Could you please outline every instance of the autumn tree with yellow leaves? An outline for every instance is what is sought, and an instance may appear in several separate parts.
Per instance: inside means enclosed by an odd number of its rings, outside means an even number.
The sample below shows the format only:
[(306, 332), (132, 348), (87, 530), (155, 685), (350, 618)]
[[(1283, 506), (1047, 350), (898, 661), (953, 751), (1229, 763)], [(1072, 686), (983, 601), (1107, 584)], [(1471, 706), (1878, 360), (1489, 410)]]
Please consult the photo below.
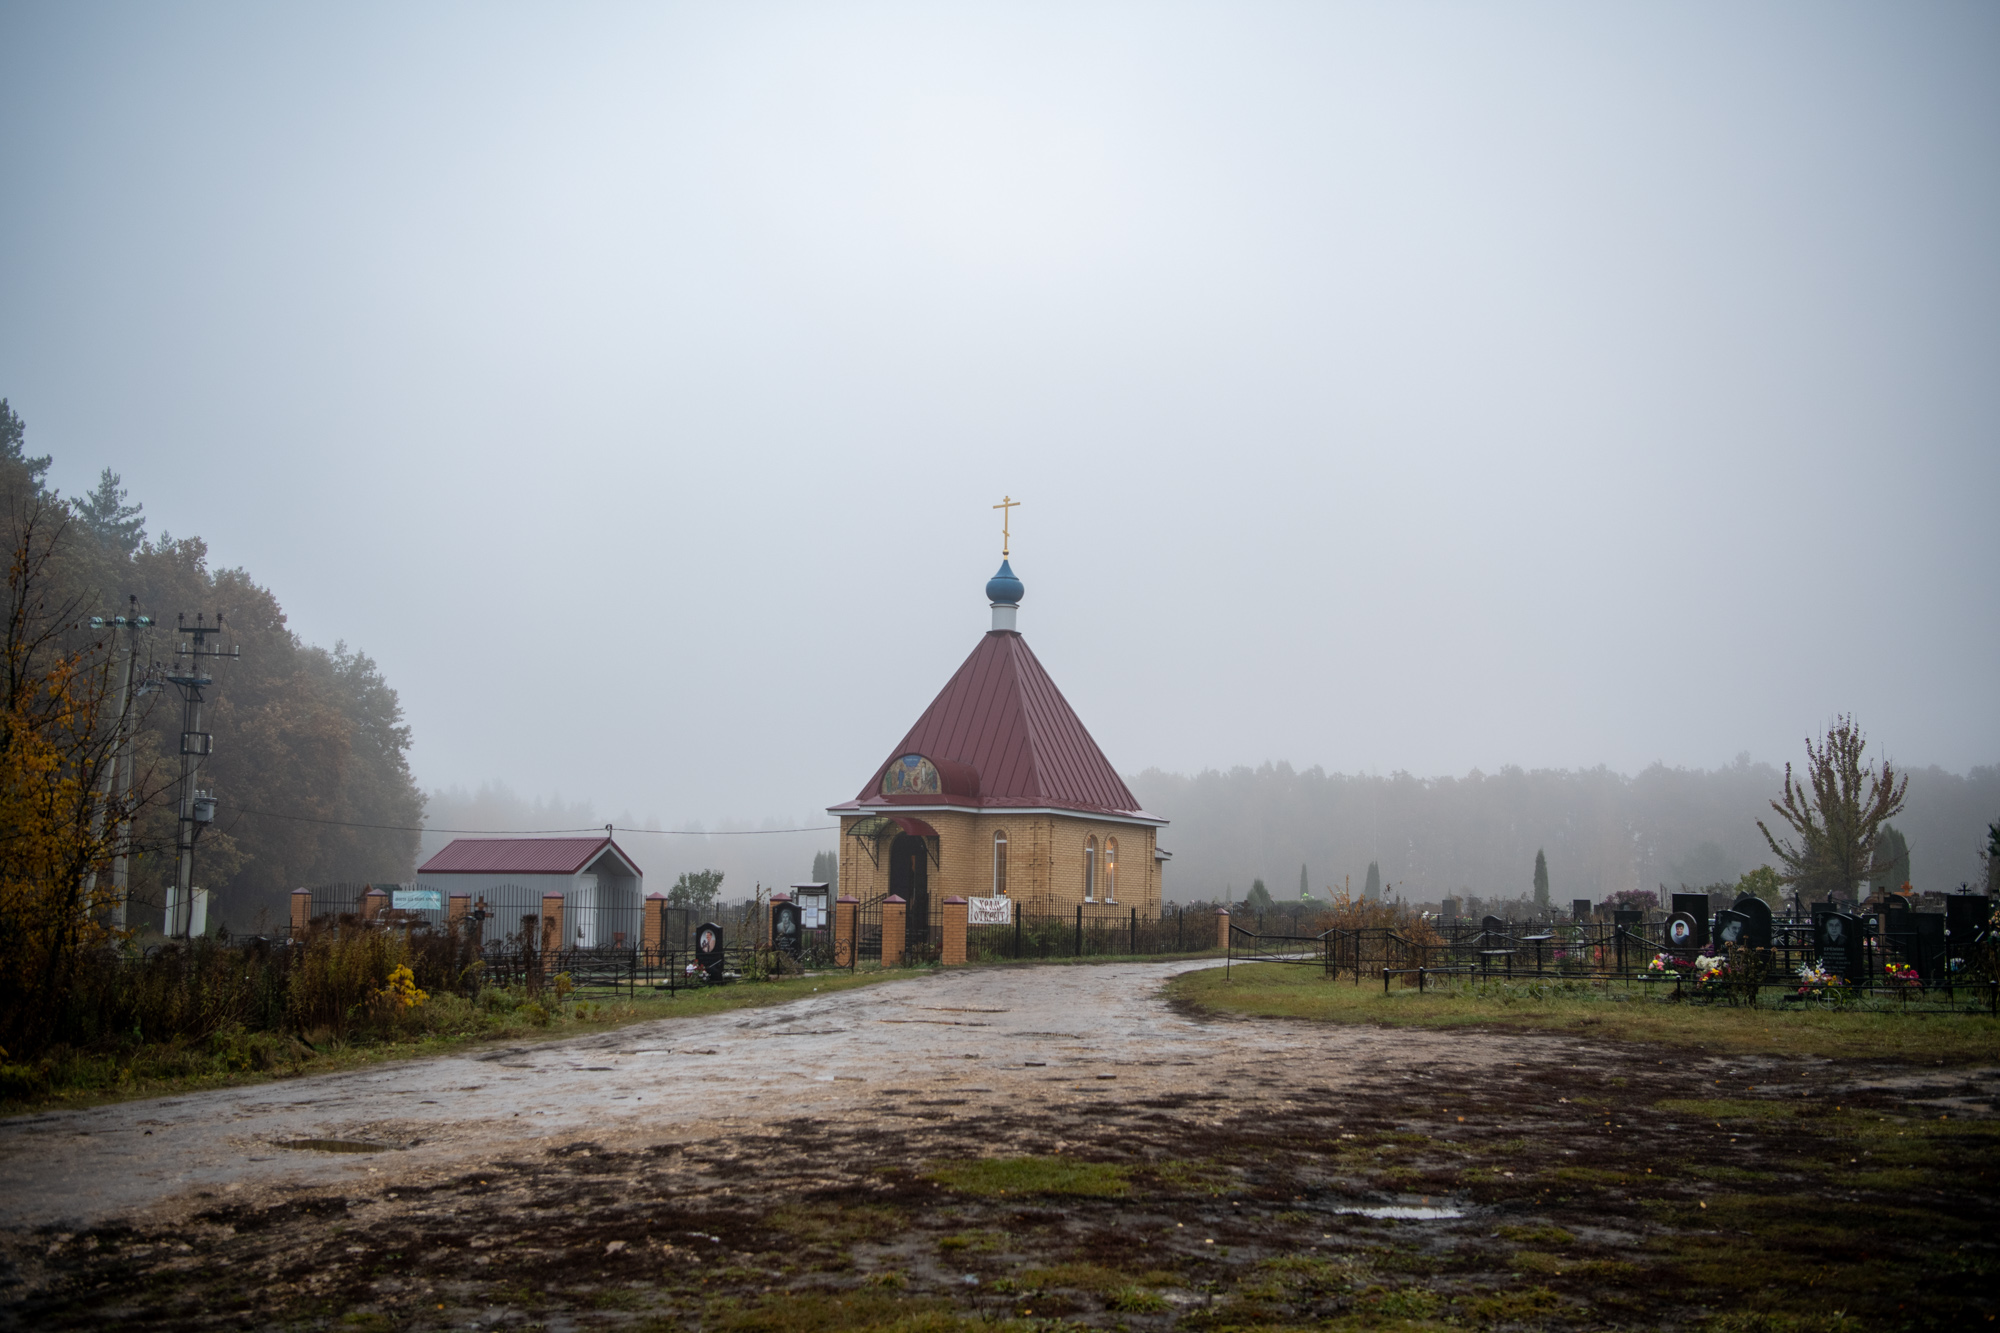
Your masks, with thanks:
[(0, 627), (0, 1047), (32, 1046), (54, 1017), (85, 952), (112, 942), (111, 892), (107, 866), (116, 842), (130, 832), (136, 814), (161, 794), (150, 776), (126, 794), (108, 782), (127, 701), (113, 688), (113, 647), (106, 632), (90, 630), (83, 594), (63, 595), (62, 565), (71, 552), (68, 506), (40, 491), (34, 468), (23, 469), (18, 459), (0, 458), (0, 486), (9, 556), (4, 622)]

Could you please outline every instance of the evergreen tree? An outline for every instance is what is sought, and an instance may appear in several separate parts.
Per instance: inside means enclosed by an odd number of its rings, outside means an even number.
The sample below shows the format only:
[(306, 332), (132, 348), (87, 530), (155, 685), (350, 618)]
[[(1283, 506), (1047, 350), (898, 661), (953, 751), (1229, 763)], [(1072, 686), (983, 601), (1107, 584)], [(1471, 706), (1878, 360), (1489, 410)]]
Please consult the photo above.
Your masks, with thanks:
[(837, 853), (833, 851), (823, 851), (815, 854), (810, 878), (811, 882), (833, 884), (838, 880), (838, 866)]
[(2000, 822), (1996, 822), (1988, 826), (1989, 840), (1985, 855), (1986, 867), (1986, 880), (1988, 892), (2000, 894)]
[(1310, 901), (1311, 897), (1309, 890), (1309, 879), (1306, 865), (1302, 863), (1301, 870), (1299, 895), (1300, 901)]
[(136, 553), (144, 538), (143, 504), (126, 504), (127, 495), (119, 475), (105, 467), (96, 488), (87, 496), (71, 503), (79, 525), (99, 540), (106, 548), (129, 558)]
[(1259, 878), (1254, 880), (1251, 888), (1243, 901), (1245, 906), (1254, 909), (1268, 909), (1272, 904), (1272, 899), (1263, 881)]
[(1903, 834), (1892, 825), (1884, 824), (1879, 835), (1869, 876), (1872, 886), (1894, 892), (1911, 882), (1911, 860), (1907, 842)]
[(1378, 863), (1371, 861), (1368, 866), (1362, 895), (1363, 901), (1372, 901), (1377, 900), (1381, 897), (1382, 887), (1381, 877)]
[(25, 479), (30, 489), (39, 495), (45, 488), (44, 476), (52, 461), (51, 456), (30, 457), (24, 453), (25, 424), (22, 418), (13, 411), (5, 398), (0, 398), (0, 466), (11, 472), (17, 469), (25, 473)]
[(1550, 891), (1548, 869), (1543, 849), (1538, 848), (1535, 860), (1533, 875), (1534, 901), (1538, 907), (1546, 908), (1549, 904)]

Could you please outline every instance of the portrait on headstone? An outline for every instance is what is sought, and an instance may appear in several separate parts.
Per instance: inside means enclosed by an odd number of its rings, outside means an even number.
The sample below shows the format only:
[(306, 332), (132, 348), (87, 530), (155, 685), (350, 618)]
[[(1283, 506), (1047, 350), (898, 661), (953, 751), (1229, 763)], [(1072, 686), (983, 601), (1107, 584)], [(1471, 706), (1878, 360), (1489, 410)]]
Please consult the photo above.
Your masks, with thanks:
[(695, 937), (695, 949), (697, 965), (707, 973), (709, 981), (720, 982), (723, 978), (725, 959), (723, 930), (718, 923), (708, 922), (698, 927)]

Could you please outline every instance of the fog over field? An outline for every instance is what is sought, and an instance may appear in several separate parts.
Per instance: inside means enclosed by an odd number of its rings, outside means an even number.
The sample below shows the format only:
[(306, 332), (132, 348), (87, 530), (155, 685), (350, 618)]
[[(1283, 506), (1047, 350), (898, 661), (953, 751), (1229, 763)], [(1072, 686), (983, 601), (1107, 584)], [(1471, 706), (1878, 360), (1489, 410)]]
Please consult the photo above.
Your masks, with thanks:
[(270, 588), (304, 642), (363, 652), (402, 704), (409, 768), (434, 828), (658, 827), (622, 836), (656, 880), (713, 864), (735, 889), (802, 878), (834, 833), (737, 833), (816, 825), (861, 786), (984, 632), (1006, 494), (1026, 638), (1117, 768), (1169, 826), (1170, 896), (1336, 881), (1378, 858), (1392, 884), (1516, 893), (1546, 844), (1557, 898), (1742, 870), (1762, 859), (1752, 823), (1806, 738), (1851, 711), (1880, 755), (1918, 771), (1905, 820), (1920, 888), (1972, 879), (2000, 762), (2000, 523), (2000, 7), (1809, 3), (1726, 5), (1146, 4), (0, 7), (0, 389), (67, 496), (116, 471), (159, 538), (201, 536), (209, 564)]

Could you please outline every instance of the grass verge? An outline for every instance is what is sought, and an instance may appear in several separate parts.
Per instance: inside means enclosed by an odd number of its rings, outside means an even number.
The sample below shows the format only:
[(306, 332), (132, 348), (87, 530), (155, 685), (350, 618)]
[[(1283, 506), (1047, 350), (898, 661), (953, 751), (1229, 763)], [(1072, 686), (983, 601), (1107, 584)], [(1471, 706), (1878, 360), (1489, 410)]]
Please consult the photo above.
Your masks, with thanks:
[(1205, 1012), (1315, 1021), (1441, 1027), (1474, 1025), (1542, 1030), (1715, 1052), (1961, 1063), (2000, 1060), (2000, 1019), (1981, 1013), (1898, 1009), (1892, 1006), (1867, 1010), (1750, 1008), (1664, 1000), (1629, 992), (1615, 984), (1529, 982), (1462, 984), (1423, 993), (1397, 987), (1385, 995), (1379, 983), (1354, 985), (1350, 979), (1330, 981), (1315, 969), (1277, 964), (1252, 964), (1184, 973), (1166, 983), (1170, 998)]
[(943, 1163), (934, 1167), (927, 1177), (963, 1195), (982, 1197), (1044, 1195), (1094, 1197), (1120, 1197), (1128, 1192), (1128, 1169), (1114, 1164), (1093, 1163), (1061, 1158), (1031, 1157), (985, 1158)]
[(438, 1010), (429, 1031), (395, 1039), (343, 1040), (322, 1037), (310, 1043), (290, 1034), (225, 1030), (198, 1041), (138, 1043), (107, 1052), (58, 1048), (0, 1087), (0, 1116), (60, 1107), (73, 1108), (352, 1069), (388, 1061), (439, 1056), (494, 1042), (536, 1042), (610, 1030), (656, 1019), (694, 1018), (723, 1011), (780, 1004), (808, 996), (921, 975), (921, 971), (831, 973), (669, 992), (642, 989), (632, 997), (578, 990), (564, 1004), (473, 1003), (456, 996), (434, 997)]

